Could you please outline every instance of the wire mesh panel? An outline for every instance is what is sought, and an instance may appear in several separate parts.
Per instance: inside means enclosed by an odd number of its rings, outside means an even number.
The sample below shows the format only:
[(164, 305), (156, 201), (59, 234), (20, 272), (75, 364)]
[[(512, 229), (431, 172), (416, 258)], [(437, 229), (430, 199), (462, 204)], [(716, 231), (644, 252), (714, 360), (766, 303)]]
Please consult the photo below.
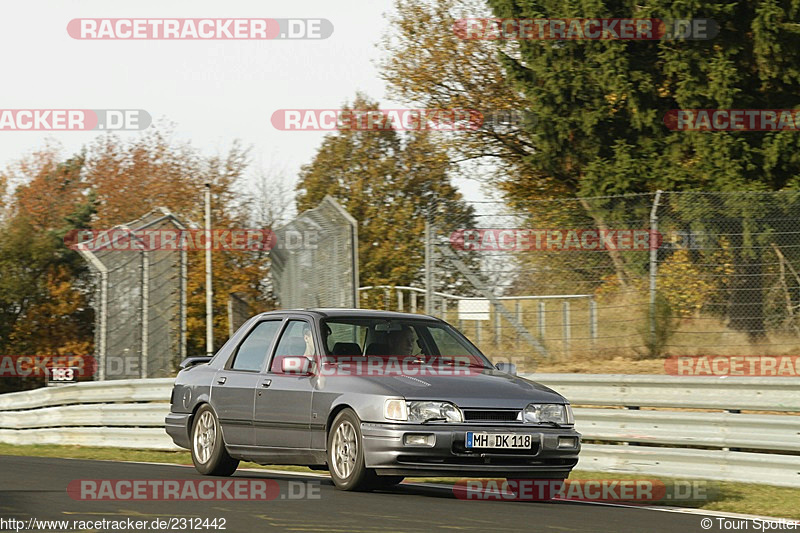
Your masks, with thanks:
[(328, 307), (358, 307), (358, 248), (357, 223), (333, 198), (326, 196), (319, 206), (303, 213), (287, 225), (275, 231), (276, 243), (270, 252), (272, 278), (281, 308)]
[(88, 262), (97, 276), (95, 299), (96, 315), (95, 340), (95, 357), (98, 362), (97, 379), (125, 379), (145, 377), (165, 377), (173, 375), (179, 361), (185, 357), (186, 335), (186, 252), (178, 246), (162, 246), (164, 232), (177, 232), (185, 227), (174, 215), (162, 208), (154, 211), (132, 222), (107, 230), (94, 231), (91, 239), (78, 244), (78, 249)]
[[(670, 352), (694, 354), (718, 353), (742, 355), (777, 355), (798, 352), (798, 307), (800, 299), (800, 191), (769, 193), (665, 193), (658, 209), (658, 227), (665, 240), (658, 250), (657, 291), (663, 302), (656, 312), (668, 333), (675, 332), (663, 343)], [(665, 314), (674, 322), (666, 321)]]
[[(510, 207), (502, 202), (477, 202), (474, 225), (437, 226), (432, 236), (434, 290), (441, 290), (446, 278), (457, 285), (477, 287), (477, 282), (507, 303), (506, 307), (546, 349), (545, 355), (520, 342), (520, 331), (502, 315), (496, 318), (494, 305), (485, 320), (465, 322), (465, 333), (488, 352), (535, 358), (606, 360), (615, 358), (636, 359), (690, 355), (737, 356), (795, 354), (800, 350), (800, 191), (732, 193), (667, 192), (591, 198), (527, 201)], [(476, 261), (478, 278), (453, 267), (453, 257)], [(452, 321), (458, 315), (450, 305), (447, 318)]]

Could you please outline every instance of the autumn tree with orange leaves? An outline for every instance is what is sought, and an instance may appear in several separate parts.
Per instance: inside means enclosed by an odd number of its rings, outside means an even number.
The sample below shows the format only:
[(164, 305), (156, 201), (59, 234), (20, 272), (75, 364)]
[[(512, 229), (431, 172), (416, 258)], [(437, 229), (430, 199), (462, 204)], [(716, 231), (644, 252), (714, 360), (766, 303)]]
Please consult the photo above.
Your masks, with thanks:
[[(212, 184), (213, 228), (246, 228), (272, 221), (254, 215), (253, 202), (270, 200), (250, 198), (238, 192), (248, 163), (247, 151), (236, 143), (222, 156), (204, 157), (188, 144), (172, 140), (167, 132), (155, 129), (137, 138), (124, 141), (110, 134), (97, 139), (79, 154), (64, 160), (52, 146), (27, 157), (0, 174), (0, 198), (8, 200), (0, 208), (0, 272), (0, 355), (92, 354), (93, 348), (94, 311), (91, 304), (94, 279), (84, 259), (64, 244), (64, 234), (75, 229), (107, 229), (136, 219), (157, 207), (165, 207), (189, 225), (202, 226), (204, 183)], [(251, 304), (253, 312), (273, 307), (268, 288), (268, 257), (266, 251), (215, 251), (213, 255), (214, 273), (214, 324), (215, 346), (219, 347), (228, 335), (227, 310), (228, 294), (235, 292)], [(188, 354), (205, 352), (205, 285), (203, 252), (191, 251), (188, 255)], [(30, 381), (11, 384), (18, 389), (35, 385)], [(18, 184), (11, 194), (4, 194), (10, 183)]]

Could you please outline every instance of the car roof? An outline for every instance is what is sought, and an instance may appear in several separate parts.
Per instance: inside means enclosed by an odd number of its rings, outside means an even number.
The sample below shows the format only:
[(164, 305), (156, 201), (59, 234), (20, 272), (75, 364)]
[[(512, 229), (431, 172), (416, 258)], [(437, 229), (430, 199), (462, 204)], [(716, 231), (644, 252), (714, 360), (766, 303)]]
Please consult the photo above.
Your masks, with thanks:
[(440, 321), (440, 319), (429, 315), (380, 310), (349, 308), (308, 308), (304, 309), (285, 309), (266, 312), (259, 316), (268, 316), (278, 314), (303, 314), (315, 316), (322, 318), (334, 317), (379, 318), (410, 319), (419, 319)]

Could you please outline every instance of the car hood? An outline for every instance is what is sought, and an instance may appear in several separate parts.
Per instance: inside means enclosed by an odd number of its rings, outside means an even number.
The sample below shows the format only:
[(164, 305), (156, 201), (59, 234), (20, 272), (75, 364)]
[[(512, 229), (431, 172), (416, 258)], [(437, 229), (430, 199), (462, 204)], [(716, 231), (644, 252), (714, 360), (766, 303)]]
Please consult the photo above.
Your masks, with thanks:
[(384, 376), (362, 376), (358, 378), (392, 389), (409, 400), (418, 399), (450, 401), (463, 408), (477, 407), (500, 408), (521, 408), (531, 402), (554, 403), (568, 403), (560, 394), (540, 384), (496, 370), (486, 369), (462, 376), (410, 375)]

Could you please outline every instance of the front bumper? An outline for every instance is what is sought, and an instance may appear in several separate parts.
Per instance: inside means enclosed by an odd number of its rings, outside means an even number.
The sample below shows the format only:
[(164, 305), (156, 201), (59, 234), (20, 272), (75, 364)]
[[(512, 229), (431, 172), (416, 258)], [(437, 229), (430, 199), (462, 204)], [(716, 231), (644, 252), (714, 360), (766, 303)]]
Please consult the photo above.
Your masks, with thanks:
[[(364, 422), (361, 426), (366, 467), (375, 469), (377, 475), (428, 476), (458, 476), (554, 479), (566, 478), (577, 462), (580, 449), (580, 434), (570, 428), (565, 429), (518, 425), (438, 424), (385, 424)], [(530, 449), (520, 450), (498, 450), (492, 449), (470, 450), (464, 446), (467, 431), (495, 433), (531, 434), (533, 443)], [(409, 446), (403, 443), (405, 434), (433, 434), (435, 441), (432, 447)], [(571, 448), (559, 448), (559, 437), (571, 437), (575, 439), (576, 446)]]

